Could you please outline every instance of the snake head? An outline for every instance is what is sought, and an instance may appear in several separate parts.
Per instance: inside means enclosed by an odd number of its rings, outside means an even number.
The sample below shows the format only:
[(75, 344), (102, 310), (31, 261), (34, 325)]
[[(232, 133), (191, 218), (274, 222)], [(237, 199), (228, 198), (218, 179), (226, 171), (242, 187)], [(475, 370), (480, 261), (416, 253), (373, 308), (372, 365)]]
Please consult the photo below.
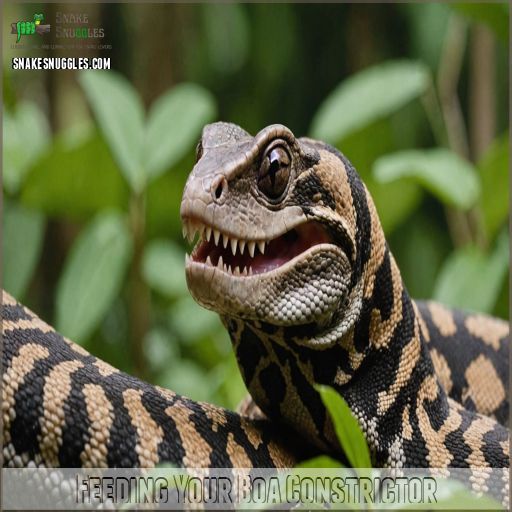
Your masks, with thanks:
[(199, 233), (198, 241), (186, 263), (186, 277), (191, 294), (200, 304), (224, 316), (261, 321), (280, 326), (289, 326), (315, 323), (328, 326), (349, 301), (356, 253), (355, 211), (351, 202), (350, 185), (338, 158), (310, 139), (297, 139), (289, 129), (282, 125), (271, 125), (253, 137), (238, 126), (227, 123), (215, 123), (204, 128), (197, 152), (197, 160), (185, 187), (181, 207), (184, 235), (193, 241)]
[(38, 25), (44, 20), (44, 16), (41, 12), (41, 14), (34, 14), (33, 18), (36, 25)]

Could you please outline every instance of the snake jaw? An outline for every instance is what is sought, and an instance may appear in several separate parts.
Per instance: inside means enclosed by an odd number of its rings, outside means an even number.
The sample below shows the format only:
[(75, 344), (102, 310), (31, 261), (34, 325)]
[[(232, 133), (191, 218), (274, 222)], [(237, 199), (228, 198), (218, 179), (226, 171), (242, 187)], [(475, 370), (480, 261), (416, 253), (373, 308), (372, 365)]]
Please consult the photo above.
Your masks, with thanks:
[(217, 229), (195, 222), (197, 223), (184, 223), (184, 236), (190, 240), (194, 240), (199, 233), (199, 237), (190, 257), (189, 262), (199, 263), (216, 268), (225, 273), (236, 276), (250, 276), (254, 274), (262, 274), (270, 272), (301, 256), (314, 246), (322, 244), (329, 245), (334, 245), (331, 237), (319, 222), (306, 222), (272, 239), (262, 240), (253, 240), (235, 237), (221, 232)]

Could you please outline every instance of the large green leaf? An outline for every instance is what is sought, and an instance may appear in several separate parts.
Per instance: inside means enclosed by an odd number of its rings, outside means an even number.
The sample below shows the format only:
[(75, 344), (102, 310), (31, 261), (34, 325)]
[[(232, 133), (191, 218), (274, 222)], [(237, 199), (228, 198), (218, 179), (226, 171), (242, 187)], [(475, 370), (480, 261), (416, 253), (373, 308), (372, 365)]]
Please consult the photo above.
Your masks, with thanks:
[(322, 400), (330, 415), (333, 422), (334, 428), (341, 447), (349, 462), (353, 468), (372, 468), (370, 455), (367, 443), (357, 420), (352, 413), (348, 405), (342, 397), (333, 389), (327, 386), (317, 384), (316, 388), (320, 395)]
[(436, 281), (433, 298), (448, 305), (469, 310), (491, 313), (500, 292), (509, 264), (509, 240), (507, 235), (504, 231), (498, 238), (493, 252), (489, 255), (472, 246), (459, 249), (453, 253), (443, 266)]
[(504, 42), (508, 43), (509, 25), (509, 6), (508, 2), (468, 2), (464, 3), (447, 3), (450, 7), (476, 23), (483, 23), (490, 27), (499, 38)]
[(3, 228), (3, 287), (15, 297), (21, 300), (35, 269), (41, 250), (45, 224), (43, 215), (36, 211), (27, 209), (19, 205), (6, 201), (4, 205)]
[(187, 294), (187, 287), (184, 268), (185, 252), (178, 246), (174, 243), (170, 241), (160, 239), (152, 241), (145, 249), (142, 265), (144, 278), (149, 286), (163, 294), (169, 297), (183, 296)]
[(131, 254), (132, 245), (128, 230), (122, 215), (112, 212), (106, 212), (94, 219), (83, 231), (75, 242), (58, 283), (56, 307), (57, 313), (56, 324), (58, 330), (76, 341), (83, 342), (98, 325), (119, 292)]
[(3, 130), (3, 183), (6, 190), (12, 194), (17, 192), (23, 183), (26, 174), (30, 167), (50, 144), (50, 129), (45, 116), (36, 104), (29, 102), (21, 102), (17, 107), (14, 115), (4, 111)]
[(333, 144), (337, 143), (349, 134), (362, 128), (378, 119), (391, 114), (424, 92), (430, 83), (430, 76), (428, 68), (423, 63), (412, 61), (390, 61), (365, 70), (345, 80), (324, 100), (314, 117), (310, 131), (312, 136)]
[(118, 170), (103, 139), (97, 132), (83, 140), (70, 142), (68, 136), (60, 136), (56, 138), (50, 151), (42, 157), (30, 171), (22, 190), (21, 199), (28, 206), (42, 210), (49, 215), (77, 219), (87, 219), (92, 215), (106, 208), (127, 209), (129, 189)]
[(466, 210), (474, 205), (479, 196), (480, 188), (477, 172), (471, 164), (447, 149), (433, 149), (429, 150), (416, 150), (402, 151), (379, 158), (375, 163), (373, 172), (376, 179), (382, 183), (386, 183), (405, 178), (412, 179), (420, 184), (436, 196), (444, 203), (461, 209)]
[(493, 238), (497, 231), (507, 219), (509, 210), (509, 135), (507, 131), (504, 135), (494, 141), (478, 163), (478, 168), (482, 184), (481, 205), (484, 222), (489, 238)]
[(79, 80), (84, 90), (101, 129), (107, 141), (111, 151), (124, 176), (135, 192), (140, 192), (146, 184), (146, 176), (142, 160), (144, 137), (144, 109), (138, 94), (130, 83), (121, 75), (112, 71), (105, 72), (99, 71), (85, 71), (79, 76)]
[(189, 83), (184, 83), (175, 87), (163, 95), (154, 102), (149, 112), (148, 121), (146, 129), (144, 151), (144, 165), (150, 176), (157, 176), (169, 168), (184, 156), (196, 142), (203, 126), (214, 118), (216, 112), (215, 101), (209, 92), (197, 85)]

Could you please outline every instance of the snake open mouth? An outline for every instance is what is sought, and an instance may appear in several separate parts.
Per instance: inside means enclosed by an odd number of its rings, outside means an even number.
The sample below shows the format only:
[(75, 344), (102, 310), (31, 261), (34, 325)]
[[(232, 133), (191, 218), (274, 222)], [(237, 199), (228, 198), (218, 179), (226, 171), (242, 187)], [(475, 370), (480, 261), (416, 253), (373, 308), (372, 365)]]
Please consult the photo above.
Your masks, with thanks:
[(283, 265), (314, 246), (325, 243), (333, 243), (331, 237), (320, 223), (312, 221), (298, 226), (283, 234), (271, 240), (249, 240), (241, 239), (222, 233), (218, 230), (199, 224), (192, 223), (184, 224), (184, 235), (192, 242), (198, 231), (200, 238), (190, 256), (190, 261), (218, 268), (223, 271), (236, 276), (247, 276), (269, 272)]

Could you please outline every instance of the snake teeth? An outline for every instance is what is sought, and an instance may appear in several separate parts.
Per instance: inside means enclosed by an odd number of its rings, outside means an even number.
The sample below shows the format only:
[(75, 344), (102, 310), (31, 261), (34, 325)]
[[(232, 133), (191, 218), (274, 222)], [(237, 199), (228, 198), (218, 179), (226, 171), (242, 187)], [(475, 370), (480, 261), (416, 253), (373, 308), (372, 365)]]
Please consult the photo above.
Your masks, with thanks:
[(234, 238), (232, 238), (230, 242), (231, 250), (233, 255), (236, 255), (238, 243), (238, 240)]
[[(217, 247), (221, 246), (231, 252), (233, 256), (244, 255), (246, 248), (251, 258), (255, 257), (257, 251), (263, 255), (269, 242), (264, 240), (255, 240), (239, 239), (212, 227), (201, 223), (192, 219), (183, 220), (182, 232), (184, 237), (190, 244), (197, 240), (207, 243), (213, 243)], [(204, 264), (215, 267), (234, 276), (249, 276), (253, 274), (252, 269), (249, 265), (245, 266), (231, 266), (224, 263), (224, 259), (228, 255), (224, 254), (224, 258), (220, 256), (215, 264), (210, 255), (208, 255)], [(193, 261), (194, 258), (189, 256), (186, 261)]]

